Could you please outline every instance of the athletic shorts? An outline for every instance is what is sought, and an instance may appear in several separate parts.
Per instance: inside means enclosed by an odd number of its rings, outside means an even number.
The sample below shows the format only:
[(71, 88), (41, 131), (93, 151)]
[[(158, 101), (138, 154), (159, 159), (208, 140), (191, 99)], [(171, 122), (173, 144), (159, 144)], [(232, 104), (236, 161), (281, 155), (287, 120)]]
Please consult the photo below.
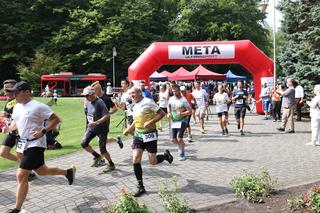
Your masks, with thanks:
[(35, 170), (39, 168), (45, 164), (44, 158), (44, 154), (45, 148), (39, 147), (31, 147), (24, 151), (22, 159), (20, 163), (20, 168), (22, 169), (31, 170)]
[(133, 138), (132, 149), (139, 149), (146, 150), (150, 153), (157, 153), (157, 140), (144, 143), (141, 137), (134, 136)]
[(176, 139), (177, 137), (179, 138), (183, 138), (184, 133), (187, 126), (187, 123), (186, 122), (182, 122), (181, 124), (181, 128), (177, 129), (173, 129), (172, 127), (171, 131), (172, 135), (171, 133), (173, 139)]
[(99, 143), (100, 153), (104, 154), (105, 153), (107, 152), (106, 148), (106, 144), (107, 136), (108, 134), (104, 132), (105, 133), (97, 133), (93, 131), (91, 131), (87, 129), (84, 136), (82, 140), (81, 146), (84, 148), (88, 147), (92, 139), (97, 136), (99, 139)]
[(262, 103), (263, 107), (263, 111), (266, 112), (270, 112), (270, 101), (269, 100), (267, 101), (263, 101)]
[(163, 108), (161, 107), (162, 110), (166, 113), (167, 113), (167, 108)]
[(234, 110), (235, 118), (238, 119), (241, 117), (241, 118), (245, 118), (246, 112), (246, 106), (241, 106), (243, 107), (236, 107)]
[(206, 107), (205, 106), (200, 106), (202, 107), (198, 107), (196, 110), (195, 114), (196, 116), (200, 116), (204, 114), (205, 112)]
[(16, 144), (18, 137), (18, 135), (12, 134), (9, 134), (5, 135), (5, 137), (3, 141), (3, 144), (1, 145), (7, 146), (13, 148)]
[(189, 115), (187, 120), (186, 127), (187, 128), (189, 128), (190, 127), (190, 123), (192, 115)]
[(228, 112), (226, 111), (221, 112), (217, 113), (218, 117), (227, 116), (228, 116)]

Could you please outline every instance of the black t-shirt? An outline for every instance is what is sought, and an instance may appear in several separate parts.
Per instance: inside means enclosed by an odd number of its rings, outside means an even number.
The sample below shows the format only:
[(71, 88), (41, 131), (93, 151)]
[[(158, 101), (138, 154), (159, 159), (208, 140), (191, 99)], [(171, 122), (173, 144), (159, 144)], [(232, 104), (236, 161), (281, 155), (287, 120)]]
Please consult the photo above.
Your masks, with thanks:
[[(87, 118), (88, 122), (94, 122), (98, 120), (102, 117), (109, 114), (109, 112), (107, 108), (102, 99), (98, 98), (96, 98), (96, 99), (88, 104), (87, 109), (88, 107)], [(98, 133), (105, 132), (105, 130), (109, 128), (109, 124), (110, 122), (109, 120), (106, 122), (98, 125), (94, 128), (87, 127), (89, 128), (87, 129), (94, 131)]]
[(14, 97), (13, 99), (9, 99), (5, 105), (4, 108), (4, 112), (8, 113), (8, 116), (6, 117), (10, 118), (13, 111), (14, 105), (16, 104), (16, 100)]
[(109, 98), (106, 94), (102, 94), (104, 95), (98, 98), (102, 99), (106, 106), (108, 110), (109, 111), (111, 111), (109, 110), (115, 106), (115, 105), (113, 101), (112, 101), (110, 97)]

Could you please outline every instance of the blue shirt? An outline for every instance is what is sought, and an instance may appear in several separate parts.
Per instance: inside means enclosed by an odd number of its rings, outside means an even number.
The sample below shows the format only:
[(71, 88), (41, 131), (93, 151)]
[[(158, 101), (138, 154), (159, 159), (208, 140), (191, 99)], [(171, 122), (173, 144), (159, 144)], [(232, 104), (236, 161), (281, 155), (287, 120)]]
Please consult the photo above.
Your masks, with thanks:
[(142, 95), (145, 97), (152, 99), (152, 96), (149, 90), (145, 89), (142, 91)]

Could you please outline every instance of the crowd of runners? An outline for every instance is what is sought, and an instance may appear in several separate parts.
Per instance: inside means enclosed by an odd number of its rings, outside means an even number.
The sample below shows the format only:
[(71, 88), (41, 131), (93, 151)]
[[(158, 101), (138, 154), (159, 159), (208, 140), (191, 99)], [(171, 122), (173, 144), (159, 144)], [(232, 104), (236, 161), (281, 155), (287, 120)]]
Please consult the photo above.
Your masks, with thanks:
[[(177, 145), (178, 149), (177, 157), (178, 161), (186, 161), (184, 137), (188, 143), (193, 143), (191, 123), (198, 124), (201, 135), (206, 133), (205, 120), (211, 112), (209, 105), (214, 103), (222, 136), (229, 136), (229, 108), (233, 104), (237, 127), (240, 136), (245, 135), (244, 129), (247, 110), (252, 110), (253, 106), (248, 104), (262, 101), (265, 120), (269, 119), (272, 113), (275, 121), (281, 120), (281, 125), (277, 130), (285, 132), (286, 125), (290, 121), (290, 129), (286, 132), (295, 133), (293, 117), (296, 104), (303, 103), (303, 89), (301, 97), (297, 97), (298, 84), (292, 79), (287, 79), (286, 88), (280, 85), (274, 88), (263, 85), (259, 99), (255, 101), (253, 86), (240, 81), (232, 86), (221, 83), (209, 89), (209, 85), (202, 82), (185, 83), (169, 82), (162, 82), (157, 85), (153, 84), (149, 87), (142, 81), (135, 86), (126, 80), (121, 80), (122, 93), (113, 98), (112, 94), (106, 94), (99, 82), (95, 82), (84, 89), (82, 94), (84, 98), (84, 113), (86, 117), (86, 129), (82, 140), (78, 145), (93, 156), (92, 167), (107, 166), (102, 172), (109, 173), (116, 168), (106, 145), (113, 142), (118, 143), (120, 150), (124, 146), (120, 137), (114, 138), (108, 138), (110, 120), (113, 113), (120, 109), (126, 112), (128, 126), (123, 130), (123, 135), (132, 135), (133, 165), (133, 171), (137, 180), (137, 190), (134, 194), (137, 198), (146, 192), (143, 182), (143, 173), (141, 161), (144, 150), (148, 153), (149, 163), (153, 165), (167, 161), (170, 165), (176, 157), (167, 150), (160, 154), (157, 149), (158, 133), (168, 127), (170, 135), (171, 142)], [(4, 90), (8, 99), (4, 109), (3, 115), (6, 119), (6, 124), (1, 131), (6, 135), (0, 150), (0, 156), (21, 163), (17, 172), (17, 183), (16, 204), (14, 209), (7, 211), (11, 213), (20, 212), (28, 191), (28, 180), (36, 175), (62, 175), (66, 177), (69, 185), (73, 184), (76, 169), (74, 165), (67, 169), (63, 169), (45, 166), (44, 153), (47, 146), (45, 135), (59, 124), (60, 119), (48, 106), (32, 99), (32, 87), (25, 81), (6, 80), (3, 84)], [(316, 95), (313, 100), (307, 103), (311, 108), (312, 141), (309, 145), (320, 145), (320, 85), (316, 85), (314, 92)], [(99, 153), (92, 148), (90, 143), (97, 136), (99, 141)], [(16, 154), (10, 151), (16, 144)], [(301, 110), (297, 115), (297, 120), (301, 119)]]

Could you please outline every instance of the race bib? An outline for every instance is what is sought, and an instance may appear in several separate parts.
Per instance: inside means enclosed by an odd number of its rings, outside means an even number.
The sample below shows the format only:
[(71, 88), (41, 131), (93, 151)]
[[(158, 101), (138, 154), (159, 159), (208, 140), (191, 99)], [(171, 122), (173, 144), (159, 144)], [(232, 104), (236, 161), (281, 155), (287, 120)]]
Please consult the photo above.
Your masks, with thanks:
[(162, 106), (166, 105), (166, 100), (162, 99), (159, 100), (159, 105)]
[(151, 141), (155, 141), (157, 140), (157, 136), (156, 132), (153, 132), (149, 133), (143, 134), (142, 138), (144, 143), (151, 142)]
[(244, 100), (242, 99), (237, 99), (236, 102), (236, 104), (243, 104), (244, 102)]
[(21, 153), (23, 153), (25, 149), (26, 143), (28, 141), (20, 139), (19, 139), (16, 146), (16, 152)]
[(87, 116), (87, 119), (89, 123), (90, 123), (94, 122), (93, 117), (94, 116)]
[(182, 124), (182, 122), (174, 122), (171, 124), (171, 128), (174, 129), (180, 129)]

